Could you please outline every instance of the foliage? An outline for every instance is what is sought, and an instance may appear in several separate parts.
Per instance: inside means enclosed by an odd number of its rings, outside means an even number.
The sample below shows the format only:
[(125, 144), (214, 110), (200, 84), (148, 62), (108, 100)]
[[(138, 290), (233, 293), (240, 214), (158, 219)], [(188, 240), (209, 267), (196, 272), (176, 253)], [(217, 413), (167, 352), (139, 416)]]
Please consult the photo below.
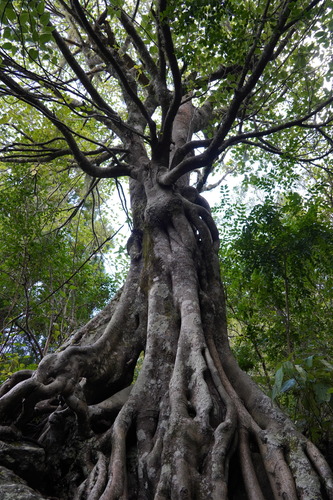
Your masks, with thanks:
[(312, 355), (306, 358), (296, 360), (292, 362), (288, 361), (283, 362), (276, 372), (274, 382), (272, 393), (272, 398), (278, 400), (289, 412), (300, 429), (309, 436), (312, 441), (316, 442), (323, 440), (332, 438), (333, 404), (333, 365), (326, 360), (323, 356)]
[(51, 51), (47, 44), (52, 38), (52, 27), (49, 26), (50, 18), (50, 13), (45, 10), (45, 0), (22, 0), (20, 1), (2, 1), (0, 5), (0, 17), (3, 28), (2, 45), (3, 49), (10, 52), (14, 55), (18, 52), (19, 48), (23, 57), (27, 57), (30, 61), (34, 61), (38, 58), (40, 50), (46, 50), (50, 55)]
[(101, 252), (110, 246), (111, 227), (98, 215), (92, 228), (91, 223), (93, 200), (98, 194), (96, 190), (82, 203), (85, 185), (83, 174), (69, 175), (67, 171), (55, 172), (47, 166), (2, 165), (0, 199), (0, 225), (2, 237), (0, 249), (1, 273), (0, 302), (2, 341), (2, 378), (11, 372), (39, 361), (44, 354), (57, 348), (71, 332), (88, 321), (92, 313), (103, 306), (114, 289), (112, 279), (106, 273)]
[[(322, 422), (331, 421), (330, 409), (331, 397), (327, 391), (332, 385), (332, 370), (333, 348), (331, 333), (333, 327), (331, 313), (333, 278), (331, 264), (333, 256), (333, 238), (331, 217), (324, 200), (321, 196), (302, 197), (298, 192), (290, 192), (285, 195), (267, 196), (262, 203), (254, 206), (250, 210), (240, 203), (231, 204), (225, 195), (225, 204), (220, 209), (228, 219), (222, 230), (224, 241), (221, 252), (224, 277), (228, 297), (230, 330), (234, 349), (241, 367), (255, 376), (268, 392), (272, 388), (273, 399), (287, 391), (293, 394), (292, 398), (280, 398), (296, 420), (301, 421), (314, 438), (315, 431), (320, 432), (326, 424), (316, 426), (322, 417)], [(317, 409), (312, 414), (309, 405)]]

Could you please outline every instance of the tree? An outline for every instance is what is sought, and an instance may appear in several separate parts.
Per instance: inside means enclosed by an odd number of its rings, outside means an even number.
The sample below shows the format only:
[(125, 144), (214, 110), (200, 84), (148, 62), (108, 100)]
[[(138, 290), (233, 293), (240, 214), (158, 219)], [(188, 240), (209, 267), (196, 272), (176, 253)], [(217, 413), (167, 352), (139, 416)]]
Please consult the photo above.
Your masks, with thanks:
[(273, 398), (278, 397), (299, 428), (321, 444), (332, 440), (332, 414), (333, 402), (332, 393), (333, 378), (331, 330), (332, 273), (331, 268), (333, 244), (331, 223), (320, 195), (312, 196), (307, 200), (298, 193), (292, 192), (273, 200), (272, 195), (267, 196), (262, 203), (253, 207), (245, 218), (240, 201), (234, 208), (230, 203), (220, 208), (225, 214), (225, 221), (230, 221), (231, 228), (224, 227), (222, 232), (226, 235), (221, 250), (228, 307), (229, 329), (232, 335), (232, 346), (240, 366), (271, 392)]
[(2, 332), (1, 343), (2, 381), (19, 366), (32, 368), (46, 353), (60, 346), (71, 331), (90, 318), (94, 309), (101, 309), (110, 298), (113, 283), (110, 276), (106, 274), (100, 254), (112, 237), (111, 227), (106, 225), (101, 217), (96, 222), (93, 229), (90, 228), (89, 198), (96, 193), (96, 183), (91, 184), (84, 199), (79, 200), (84, 189), (84, 174), (79, 172), (69, 178), (67, 170), (61, 173), (45, 167), (7, 164), (1, 172), (0, 211), (0, 223), (2, 238), (0, 250), (0, 267), (1, 285), (0, 289), (1, 327)]
[[(133, 498), (295, 498), (310, 499), (333, 498), (333, 476), (325, 460), (313, 444), (299, 433), (291, 422), (238, 366), (228, 344), (225, 299), (220, 277), (218, 253), (219, 236), (207, 203), (200, 193), (206, 188), (210, 173), (223, 167), (221, 160), (233, 161), (256, 148), (291, 163), (322, 163), (331, 151), (332, 94), (326, 80), (332, 72), (329, 40), (333, 17), (329, 1), (208, 2), (114, 2), (110, 7), (99, 1), (64, 0), (45, 2), (22, 0), (2, 3), (3, 36), (0, 75), (0, 91), (5, 102), (29, 104), (54, 126), (55, 136), (53, 143), (30, 142), (26, 129), (39, 127), (38, 120), (14, 130), (4, 146), (2, 161), (49, 164), (59, 158), (67, 159), (69, 172), (79, 169), (94, 178), (129, 178), (133, 230), (127, 246), (132, 261), (124, 287), (114, 300), (57, 352), (44, 358), (35, 372), (17, 372), (2, 386), (0, 405), (3, 437), (8, 436), (2, 462), (6, 468), (3, 483), (11, 484), (16, 480), (11, 471), (28, 480), (35, 493), (20, 483), (21, 498), (50, 495), (62, 498), (116, 499)], [(145, 354), (137, 380), (132, 384), (136, 364), (141, 352)]]
[(316, 342), (317, 353), (330, 355), (329, 336), (331, 329), (331, 316), (329, 312), (331, 297), (331, 272), (332, 240), (331, 223), (316, 200), (305, 202), (298, 193), (289, 193), (280, 204), (267, 197), (264, 203), (253, 208), (244, 221), (241, 233), (227, 245), (224, 246), (222, 256), (225, 262), (227, 287), (229, 300), (234, 306), (232, 314), (246, 325), (252, 333), (257, 332), (263, 343), (269, 339), (274, 339), (271, 344), (271, 358), (274, 362), (286, 356), (310, 355)]

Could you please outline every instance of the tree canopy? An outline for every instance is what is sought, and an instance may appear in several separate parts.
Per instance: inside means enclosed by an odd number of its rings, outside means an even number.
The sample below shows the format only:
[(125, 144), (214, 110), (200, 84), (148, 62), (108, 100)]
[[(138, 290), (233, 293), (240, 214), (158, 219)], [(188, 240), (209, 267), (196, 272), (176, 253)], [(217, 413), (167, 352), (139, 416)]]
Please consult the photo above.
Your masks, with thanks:
[[(90, 1), (86, 6), (77, 1), (39, 2), (21, 0), (17, 2), (2, 2), (1, 93), (11, 107), (23, 102), (37, 110), (40, 116), (32, 124), (26, 112), (14, 125), (5, 113), (1, 119), (5, 140), (2, 160), (49, 162), (54, 158), (73, 157), (72, 168), (80, 168), (94, 177), (114, 177), (134, 174), (126, 161), (126, 137), (134, 132), (152, 147), (163, 148), (171, 133), (173, 119), (184, 95), (198, 108), (192, 119), (193, 133), (202, 133), (177, 153), (172, 172), (161, 174), (161, 182), (168, 185), (187, 172), (199, 169), (198, 187), (202, 187), (217, 160), (229, 152), (233, 160), (238, 162), (247, 150), (253, 161), (265, 158), (278, 163), (311, 165), (325, 159), (331, 151), (330, 127), (332, 98), (330, 84), (332, 73), (331, 41), (332, 26), (330, 2), (247, 2), (163, 2), (154, 7), (144, 2), (124, 5), (114, 2), (110, 6)], [(32, 130), (38, 131), (44, 119), (53, 125), (54, 134), (47, 144), (34, 139)], [(31, 138), (24, 134), (28, 123)], [(145, 124), (140, 128), (137, 124), (138, 119)]]

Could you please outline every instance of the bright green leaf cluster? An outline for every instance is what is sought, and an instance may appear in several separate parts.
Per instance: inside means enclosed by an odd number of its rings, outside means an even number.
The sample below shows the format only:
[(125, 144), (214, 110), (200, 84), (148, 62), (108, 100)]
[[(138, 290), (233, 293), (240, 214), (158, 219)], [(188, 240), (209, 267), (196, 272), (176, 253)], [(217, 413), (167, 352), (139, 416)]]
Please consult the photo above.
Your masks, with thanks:
[(51, 49), (47, 45), (52, 39), (52, 34), (53, 28), (50, 24), (50, 13), (45, 10), (45, 2), (36, 0), (21, 0), (16, 2), (4, 1), (0, 3), (1, 37), (2, 41), (0, 48), (6, 53), (10, 53), (13, 57), (19, 50), (22, 57), (35, 61), (40, 57), (42, 52), (49, 54)]

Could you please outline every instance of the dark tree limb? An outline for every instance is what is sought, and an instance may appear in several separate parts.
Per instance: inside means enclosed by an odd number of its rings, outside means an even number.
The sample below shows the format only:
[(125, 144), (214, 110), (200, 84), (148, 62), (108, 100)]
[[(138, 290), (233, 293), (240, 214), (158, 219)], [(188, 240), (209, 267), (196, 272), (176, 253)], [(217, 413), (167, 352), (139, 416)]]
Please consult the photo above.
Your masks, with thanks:
[(72, 132), (69, 127), (56, 117), (56, 115), (52, 112), (37, 99), (27, 91), (17, 84), (14, 80), (9, 77), (2, 71), (0, 71), (0, 78), (11, 90), (12, 94), (22, 100), (30, 104), (44, 115), (63, 135), (72, 153), (80, 168), (86, 173), (93, 177), (100, 178), (112, 178), (126, 175), (130, 175), (130, 170), (128, 166), (112, 166), (103, 168), (95, 166), (92, 162), (91, 163), (78, 146), (75, 140)]
[(174, 120), (177, 114), (182, 98), (182, 88), (181, 75), (176, 56), (170, 28), (167, 23), (167, 19), (165, 14), (167, 6), (167, 0), (160, 0), (159, 2), (158, 23), (162, 46), (170, 66), (172, 75), (174, 88), (172, 100), (163, 121), (161, 132), (160, 146), (164, 151), (170, 142)]
[(150, 138), (153, 145), (156, 141), (156, 125), (151, 118), (143, 104), (128, 82), (128, 78), (116, 60), (95, 31), (93, 29), (86, 17), (80, 3), (76, 0), (71, 0), (74, 7), (83, 26), (100, 51), (101, 55), (105, 60), (105, 62), (110, 63), (115, 70), (124, 88), (147, 122), (150, 130)]

